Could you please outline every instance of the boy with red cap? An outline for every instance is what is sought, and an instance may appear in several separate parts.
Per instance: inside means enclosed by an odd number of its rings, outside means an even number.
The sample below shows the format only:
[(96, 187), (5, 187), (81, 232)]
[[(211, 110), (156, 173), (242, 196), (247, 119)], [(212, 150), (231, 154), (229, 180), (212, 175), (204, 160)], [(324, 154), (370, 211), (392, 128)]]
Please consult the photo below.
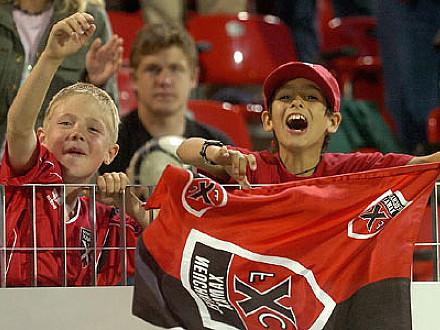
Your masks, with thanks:
[(273, 70), (265, 80), (263, 88), (265, 108), (261, 116), (264, 131), (273, 132), (275, 143), (275, 152), (263, 151), (256, 152), (223, 145), (219, 142), (195, 138), (185, 140), (176, 152), (183, 162), (194, 165), (216, 177), (222, 182), (237, 182), (246, 189), (252, 184), (264, 184), (279, 183), (313, 177), (327, 176), (357, 172), (374, 169), (412, 164), (440, 161), (440, 153), (419, 157), (402, 154), (362, 153), (324, 153), (329, 136), (337, 131), (342, 119), (340, 111), (340, 92), (336, 79), (327, 69), (320, 65), (297, 62), (289, 62)]

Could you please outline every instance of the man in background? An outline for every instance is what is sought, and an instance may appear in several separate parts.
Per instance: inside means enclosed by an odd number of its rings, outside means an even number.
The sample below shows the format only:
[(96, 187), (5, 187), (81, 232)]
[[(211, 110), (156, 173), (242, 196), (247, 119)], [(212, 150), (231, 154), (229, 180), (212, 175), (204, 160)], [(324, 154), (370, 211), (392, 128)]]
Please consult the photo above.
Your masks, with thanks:
[(232, 142), (227, 136), (211, 127), (198, 123), (187, 116), (187, 103), (192, 89), (197, 86), (198, 78), (198, 59), (195, 43), (186, 31), (178, 25), (162, 23), (145, 26), (138, 33), (132, 47), (130, 57), (131, 76), (139, 107), (122, 118), (118, 141), (120, 152), (111, 165), (101, 167), (101, 172), (111, 172), (126, 171), (135, 152), (147, 142), (153, 138), (170, 135), (188, 137), (201, 137), (212, 140), (218, 140), (228, 144)]

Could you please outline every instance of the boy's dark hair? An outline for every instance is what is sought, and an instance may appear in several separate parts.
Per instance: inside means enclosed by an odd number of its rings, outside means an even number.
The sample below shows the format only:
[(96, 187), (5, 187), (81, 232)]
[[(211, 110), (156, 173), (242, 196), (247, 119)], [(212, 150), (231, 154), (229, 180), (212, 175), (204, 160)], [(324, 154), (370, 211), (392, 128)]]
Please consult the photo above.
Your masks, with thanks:
[[(331, 134), (327, 133), (325, 136), (321, 150), (321, 154), (322, 153), (326, 152), (331, 136)], [(332, 114), (334, 113), (333, 110), (331, 108), (327, 108), (326, 111), (325, 115), (328, 116), (334, 115)]]
[(135, 70), (140, 63), (142, 56), (154, 54), (164, 49), (175, 46), (181, 49), (185, 55), (190, 66), (191, 71), (194, 73), (198, 65), (198, 55), (196, 46), (194, 41), (185, 29), (177, 25), (168, 23), (157, 23), (159, 24), (146, 25), (138, 32), (132, 46), (130, 54), (130, 67)]

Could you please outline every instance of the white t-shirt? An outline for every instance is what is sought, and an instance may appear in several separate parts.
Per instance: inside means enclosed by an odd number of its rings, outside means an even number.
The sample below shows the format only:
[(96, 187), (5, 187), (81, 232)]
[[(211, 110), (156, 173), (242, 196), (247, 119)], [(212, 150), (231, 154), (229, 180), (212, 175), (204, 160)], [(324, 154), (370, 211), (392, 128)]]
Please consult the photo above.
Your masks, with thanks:
[(36, 55), (41, 39), (49, 24), (54, 10), (52, 4), (48, 9), (41, 13), (36, 15), (27, 13), (19, 9), (14, 9), (12, 13), (14, 22), (15, 22), (21, 42), (25, 52), (24, 67), (22, 74), (21, 85), (29, 74), (34, 64)]

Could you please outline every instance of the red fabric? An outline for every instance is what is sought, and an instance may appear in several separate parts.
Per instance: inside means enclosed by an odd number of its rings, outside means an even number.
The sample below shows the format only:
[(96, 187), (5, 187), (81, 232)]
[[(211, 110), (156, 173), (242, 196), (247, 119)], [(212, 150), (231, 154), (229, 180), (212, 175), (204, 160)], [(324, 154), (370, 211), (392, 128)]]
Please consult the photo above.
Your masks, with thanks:
[[(313, 175), (306, 178), (314, 178), (353, 173), (376, 169), (405, 165), (414, 157), (409, 155), (389, 153), (383, 154), (379, 152), (369, 153), (358, 153), (324, 153)], [(247, 170), (247, 176), (251, 184), (274, 184), (300, 180), (304, 180), (304, 177), (298, 177), (288, 171), (279, 159), (279, 155), (266, 151), (259, 151), (255, 152), (242, 148), (228, 146), (228, 148), (240, 151), (245, 154), (251, 154), (255, 155), (257, 163), (257, 167), (256, 171)], [(228, 183), (237, 183), (231, 181)]]
[[(410, 278), (413, 249), (426, 203), (440, 170), (440, 164), (426, 164), (375, 170), (353, 174), (311, 179), (246, 190), (227, 192), (218, 184), (207, 178), (193, 178), (190, 172), (170, 166), (166, 170), (146, 207), (161, 208), (158, 217), (143, 233), (142, 238), (146, 248), (164, 272), (181, 281), (196, 302), (205, 324), (208, 329), (212, 310), (221, 309), (222, 315), (234, 309), (249, 328), (259, 328), (264, 309), (252, 314), (245, 314), (240, 306), (247, 299), (243, 287), (252, 287), (262, 294), (288, 281), (290, 293), (278, 301), (286, 315), (290, 309), (295, 315), (297, 329), (308, 329), (315, 321), (326, 322), (336, 304), (345, 301), (366, 285), (390, 278)], [(214, 299), (203, 291), (201, 279), (211, 277), (213, 271), (220, 273), (222, 258), (227, 260), (224, 264), (224, 280), (228, 295), (223, 299)], [(406, 205), (399, 194), (408, 202)], [(294, 318), (284, 318), (286, 322)]]
[[(1, 181), (6, 185), (6, 247), (14, 250), (7, 252), (7, 286), (28, 286), (32, 285), (34, 262), (33, 246), (32, 205), (32, 187), (21, 187), (26, 184), (62, 184), (61, 169), (55, 157), (45, 148), (38, 144), (39, 153), (37, 165), (23, 176), (17, 177), (12, 176), (6, 152), (3, 161), (0, 174)], [(64, 275), (63, 229), (61, 217), (61, 187), (42, 187), (35, 190), (36, 247), (49, 250), (39, 252), (37, 260), (37, 286), (58, 286), (63, 284)], [(88, 197), (79, 197), (75, 215), (66, 222), (66, 247), (79, 249), (67, 252), (67, 285), (72, 286), (90, 285), (93, 274), (92, 270), (93, 250), (93, 228), (91, 223), (89, 201)], [(114, 250), (103, 253), (102, 247), (118, 247), (120, 218), (114, 208), (100, 203), (96, 203), (97, 261), (100, 265), (98, 277), (98, 285), (114, 285), (121, 281), (118, 261), (121, 254)], [(134, 219), (127, 217), (127, 246), (136, 247), (136, 236), (140, 231)], [(134, 273), (134, 260), (133, 252), (129, 252), (128, 264), (129, 276)], [(21, 252), (20, 248), (29, 249)], [(60, 249), (56, 251), (53, 247)]]

